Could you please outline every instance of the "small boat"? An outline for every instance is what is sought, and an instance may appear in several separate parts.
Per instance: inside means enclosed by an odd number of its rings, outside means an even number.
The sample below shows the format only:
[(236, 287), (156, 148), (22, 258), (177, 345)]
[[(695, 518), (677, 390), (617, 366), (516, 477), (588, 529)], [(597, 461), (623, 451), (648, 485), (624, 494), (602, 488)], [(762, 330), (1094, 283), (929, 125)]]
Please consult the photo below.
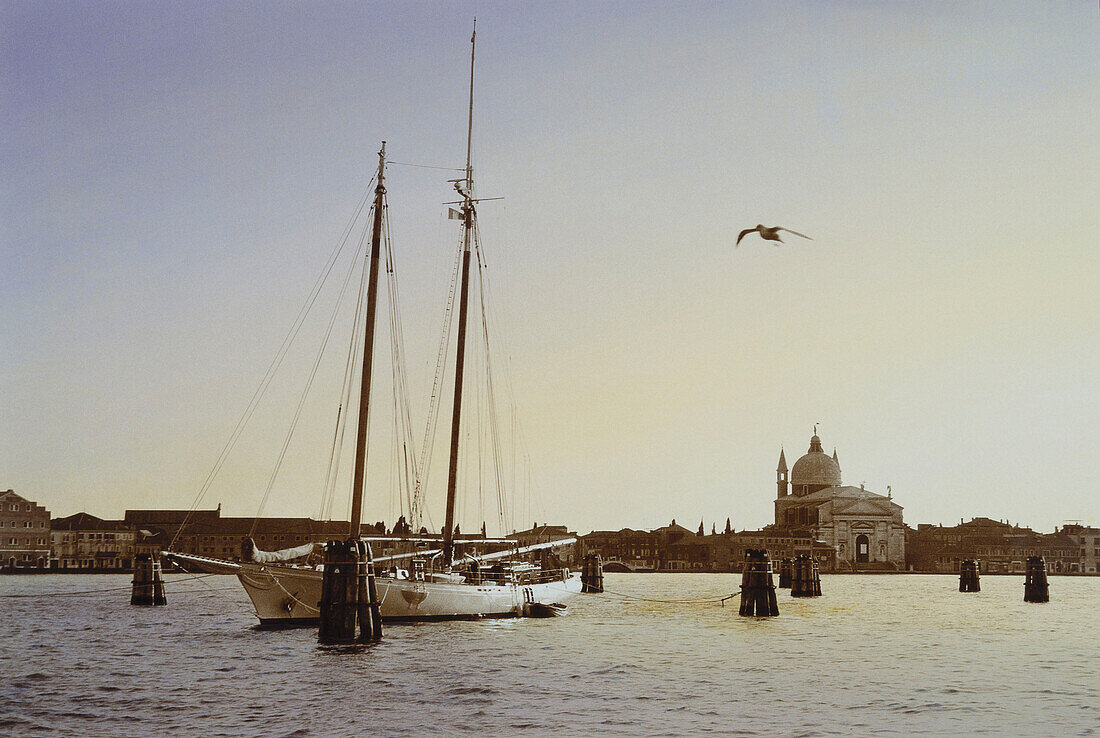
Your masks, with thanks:
[[(472, 135), (475, 35), (471, 37), (470, 99), (465, 176), (452, 182), (461, 199), (450, 216), (461, 220), (463, 228), (449, 469), (445, 520), (440, 538), (361, 536), (367, 439), (381, 242), (384, 233), (386, 152), (384, 141), (379, 156), (371, 218), (372, 222), (362, 350), (362, 367), (349, 538), (409, 549), (374, 559), (381, 616), (386, 621), (445, 620), (508, 617), (545, 617), (564, 613), (566, 603), (582, 591), (581, 574), (562, 568), (544, 568), (524, 560), (534, 553), (576, 542), (572, 538), (520, 547), (514, 539), (456, 538), (455, 507), (472, 253), (477, 253), (479, 269), (483, 260), (478, 246), (477, 210), (470, 154)], [(272, 552), (261, 551), (246, 539), (240, 562), (169, 551), (166, 558), (185, 569), (235, 574), (250, 597), (262, 627), (280, 627), (318, 623), (324, 565), (305, 563), (319, 544)], [(502, 550), (485, 552), (491, 546)]]

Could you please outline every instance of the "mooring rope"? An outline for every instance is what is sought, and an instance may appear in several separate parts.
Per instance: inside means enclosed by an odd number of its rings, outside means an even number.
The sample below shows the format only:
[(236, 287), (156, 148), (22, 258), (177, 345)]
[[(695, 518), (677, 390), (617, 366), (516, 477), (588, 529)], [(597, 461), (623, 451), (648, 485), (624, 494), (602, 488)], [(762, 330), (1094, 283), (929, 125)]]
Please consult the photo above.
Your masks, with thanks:
[[(91, 590), (86, 590), (71, 592), (56, 592), (36, 593), (14, 594), (6, 594), (0, 595), (0, 598), (30, 598), (39, 597), (72, 596), (117, 591), (128, 590), (132, 588), (132, 582), (131, 585)], [(198, 579), (202, 579), (211, 576), (216, 576), (216, 574), (203, 574), (189, 577), (185, 579), (176, 580), (174, 583)]]
[(736, 596), (736, 594), (731, 594), (724, 597), (715, 597), (684, 599), (666, 599), (650, 598), (611, 591), (605, 589), (602, 594), (610, 594), (621, 598), (639, 601), (652, 602), (670, 604), (692, 604), (722, 602), (732, 597)]
[(234, 589), (240, 591), (236, 585), (230, 587), (214, 588), (204, 581), (200, 583), (207, 588), (211, 592), (217, 593), (220, 598), (224, 600), (227, 599), (234, 605), (249, 615), (253, 615), (255, 614), (253, 609), (242, 604), (238, 600), (226, 597), (220, 593), (230, 589)]
[[(610, 594), (625, 599), (638, 601), (662, 603), (667, 604), (693, 604), (721, 602), (736, 596), (736, 593), (731, 594), (723, 597), (716, 597), (684, 599), (666, 599), (652, 598), (611, 591), (605, 588), (601, 594)], [(561, 591), (569, 591), (565, 587), (551, 586), (548, 589), (557, 589)]]

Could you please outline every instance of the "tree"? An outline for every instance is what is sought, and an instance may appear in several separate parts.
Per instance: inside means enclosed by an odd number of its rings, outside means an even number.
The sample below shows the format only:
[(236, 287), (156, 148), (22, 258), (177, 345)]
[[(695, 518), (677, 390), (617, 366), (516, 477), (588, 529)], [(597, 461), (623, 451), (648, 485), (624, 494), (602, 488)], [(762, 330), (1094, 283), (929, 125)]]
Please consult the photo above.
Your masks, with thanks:
[(725, 534), (729, 534), (732, 532), (731, 529), (731, 523), (730, 518), (727, 517), (727, 518), (725, 526), (725, 531), (724, 529)]

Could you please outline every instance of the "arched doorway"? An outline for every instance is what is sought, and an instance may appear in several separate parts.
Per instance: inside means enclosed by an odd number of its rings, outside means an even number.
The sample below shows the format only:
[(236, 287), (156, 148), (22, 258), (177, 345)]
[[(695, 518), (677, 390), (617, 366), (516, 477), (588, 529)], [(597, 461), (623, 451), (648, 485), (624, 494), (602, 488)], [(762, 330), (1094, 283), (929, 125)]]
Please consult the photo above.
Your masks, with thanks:
[(856, 563), (867, 563), (869, 560), (869, 538), (865, 535), (862, 534), (856, 537)]

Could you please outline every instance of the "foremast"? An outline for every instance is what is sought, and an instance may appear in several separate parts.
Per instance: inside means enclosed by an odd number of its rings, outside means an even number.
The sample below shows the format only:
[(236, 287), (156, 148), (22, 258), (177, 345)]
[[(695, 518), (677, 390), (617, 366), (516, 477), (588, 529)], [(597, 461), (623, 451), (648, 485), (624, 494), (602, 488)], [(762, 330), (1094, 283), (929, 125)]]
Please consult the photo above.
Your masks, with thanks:
[(360, 535), (364, 479), (367, 459), (367, 438), (368, 434), (371, 384), (380, 256), (380, 249), (385, 190), (384, 181), (385, 153), (385, 140), (378, 153), (379, 159), (373, 207), (373, 216), (364, 341), (355, 461), (353, 478), (349, 538), (357, 539)]
[(454, 394), (453, 404), (445, 521), (443, 531), (443, 568), (450, 568), (454, 560), (454, 520), (461, 414), (468, 305), (470, 263), (476, 216), (475, 201), (473, 194), (473, 173), (471, 161), (474, 78), (474, 63), (476, 44), (476, 18), (471, 40), (470, 80), (467, 149), (465, 178), (455, 183), (455, 188), (462, 197), (463, 232), (463, 248)]

